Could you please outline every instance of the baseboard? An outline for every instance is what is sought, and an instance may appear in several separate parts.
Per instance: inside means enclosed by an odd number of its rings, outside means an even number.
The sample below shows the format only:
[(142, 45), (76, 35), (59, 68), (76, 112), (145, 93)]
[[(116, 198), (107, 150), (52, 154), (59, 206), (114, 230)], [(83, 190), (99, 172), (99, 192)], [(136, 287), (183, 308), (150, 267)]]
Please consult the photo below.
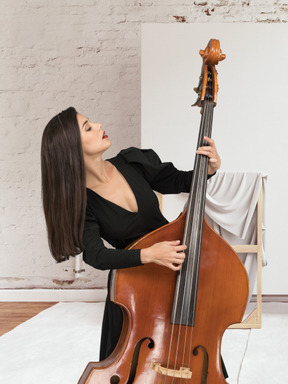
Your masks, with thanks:
[[(107, 289), (0, 289), (0, 302), (48, 302), (98, 302), (105, 301), (107, 293)], [(268, 295), (264, 294), (262, 297), (262, 302), (283, 302), (288, 303), (288, 295), (284, 294), (284, 295), (278, 294), (280, 295)], [(250, 302), (257, 302), (257, 296), (253, 295)]]
[(5, 302), (72, 302), (98, 302), (105, 301), (107, 293), (107, 289), (0, 289), (0, 301)]

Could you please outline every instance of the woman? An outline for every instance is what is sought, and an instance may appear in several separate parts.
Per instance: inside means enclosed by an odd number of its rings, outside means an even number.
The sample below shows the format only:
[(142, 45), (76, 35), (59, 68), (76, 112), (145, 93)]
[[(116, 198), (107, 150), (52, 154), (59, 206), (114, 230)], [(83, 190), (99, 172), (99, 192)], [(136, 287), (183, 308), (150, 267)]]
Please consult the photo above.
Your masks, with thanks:
[[(105, 161), (102, 156), (112, 143), (99, 123), (93, 123), (86, 117), (76, 112), (72, 106), (51, 119), (44, 131), (41, 150), (43, 203), (48, 232), (48, 238), (51, 252), (55, 259), (60, 262), (83, 251), (83, 258), (86, 263), (98, 269), (107, 270), (139, 266), (146, 263), (156, 263), (176, 271), (180, 269), (185, 257), (184, 252), (186, 246), (181, 244), (179, 239), (157, 243), (148, 248), (139, 250), (125, 250), (124, 248), (138, 238), (168, 223), (160, 211), (158, 201), (153, 190), (163, 193), (172, 193), (189, 192), (191, 183), (192, 171), (179, 171), (170, 163), (162, 163), (154, 151), (131, 148), (121, 151), (117, 156)], [(119, 338), (122, 326), (122, 313), (120, 308), (110, 301), (108, 296), (103, 321), (100, 354), (101, 361), (111, 354)], [(198, 149), (196, 153), (209, 156), (208, 177), (214, 174), (220, 167), (221, 162), (214, 143), (212, 139), (205, 137), (209, 145)], [(104, 246), (102, 238), (108, 241), (116, 249), (109, 249)]]

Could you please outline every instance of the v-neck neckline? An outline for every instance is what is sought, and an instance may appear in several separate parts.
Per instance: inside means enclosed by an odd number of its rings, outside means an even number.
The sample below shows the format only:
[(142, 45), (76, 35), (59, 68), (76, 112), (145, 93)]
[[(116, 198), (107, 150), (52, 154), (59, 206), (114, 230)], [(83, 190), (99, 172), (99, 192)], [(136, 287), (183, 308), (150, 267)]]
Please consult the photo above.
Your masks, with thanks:
[(113, 159), (107, 159), (106, 161), (110, 162), (117, 170), (126, 182), (132, 193), (135, 199), (137, 206), (137, 211), (132, 211), (123, 207), (118, 204), (115, 203), (108, 199), (107, 199), (96, 192), (94, 190), (87, 187), (85, 188), (88, 190), (92, 191), (92, 192), (103, 200), (115, 206), (124, 211), (135, 215), (139, 213), (139, 202), (135, 193), (135, 191), (133, 187), (124, 174), (122, 169), (119, 169), (119, 165), (114, 163), (115, 162), (111, 161)]

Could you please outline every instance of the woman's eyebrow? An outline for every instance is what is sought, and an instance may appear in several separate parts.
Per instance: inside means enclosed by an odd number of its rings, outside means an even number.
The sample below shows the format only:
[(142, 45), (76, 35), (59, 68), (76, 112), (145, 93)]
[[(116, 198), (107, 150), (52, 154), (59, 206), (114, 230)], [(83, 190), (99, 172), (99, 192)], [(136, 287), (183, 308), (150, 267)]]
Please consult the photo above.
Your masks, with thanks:
[(82, 130), (87, 122), (88, 124), (88, 120), (87, 120), (83, 123), (82, 128)]

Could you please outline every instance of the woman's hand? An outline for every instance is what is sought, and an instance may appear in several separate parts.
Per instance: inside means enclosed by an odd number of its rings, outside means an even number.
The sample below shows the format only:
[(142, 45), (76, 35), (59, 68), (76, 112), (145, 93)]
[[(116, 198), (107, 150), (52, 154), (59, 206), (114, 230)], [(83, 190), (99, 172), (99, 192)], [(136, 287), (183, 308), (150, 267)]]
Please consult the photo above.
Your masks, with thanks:
[(180, 270), (181, 266), (184, 261), (185, 257), (185, 253), (183, 251), (188, 247), (181, 244), (180, 240), (175, 241), (166, 241), (157, 243), (150, 247), (141, 250), (140, 256), (141, 258), (141, 262), (144, 264), (153, 262), (160, 265), (165, 266), (175, 271)]
[(208, 156), (209, 160), (208, 169), (208, 174), (211, 175), (213, 174), (220, 168), (221, 164), (221, 160), (219, 156), (215, 145), (214, 140), (206, 136), (204, 136), (204, 140), (208, 142), (209, 146), (207, 146), (199, 147), (195, 153), (207, 156)]

